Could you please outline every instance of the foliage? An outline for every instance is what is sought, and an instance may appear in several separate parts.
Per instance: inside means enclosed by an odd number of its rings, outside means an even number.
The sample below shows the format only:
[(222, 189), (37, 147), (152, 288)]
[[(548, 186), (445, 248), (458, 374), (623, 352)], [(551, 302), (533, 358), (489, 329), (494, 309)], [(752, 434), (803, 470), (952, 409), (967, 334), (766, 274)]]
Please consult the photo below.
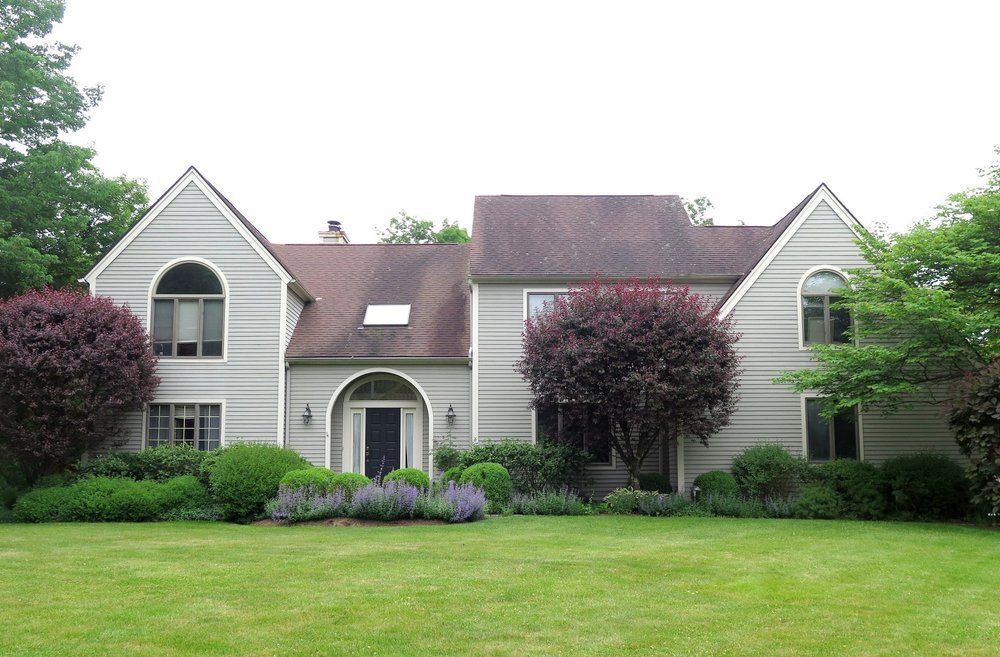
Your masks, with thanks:
[(959, 384), (956, 398), (949, 411), (949, 423), (956, 434), (956, 440), (962, 453), (969, 459), (969, 471), (970, 486), (974, 494), (971, 500), (995, 517), (1000, 516), (1000, 358), (996, 358), (991, 365), (974, 374), (970, 374)]
[(422, 220), (408, 214), (404, 211), (400, 211), (398, 215), (390, 218), (388, 226), (385, 230), (377, 229), (380, 243), (404, 244), (451, 243), (466, 243), (471, 241), (467, 231), (456, 223), (443, 220), (441, 228), (436, 231), (433, 220)]
[(358, 489), (351, 499), (348, 511), (349, 516), (353, 518), (384, 521), (393, 521), (413, 517), (416, 505), (420, 492), (416, 487), (403, 481), (389, 481), (382, 484), (371, 484)]
[(639, 491), (631, 488), (619, 488), (606, 495), (603, 501), (603, 507), (608, 513), (617, 514), (628, 514), (635, 513), (638, 507), (638, 503)]
[(109, 299), (67, 291), (32, 291), (9, 300), (0, 300), (0, 459), (19, 463), (29, 484), (46, 474), (62, 470), (115, 435), (118, 424), (126, 412), (139, 410), (152, 396), (159, 379), (155, 376), (156, 360), (150, 348), (148, 336), (140, 320), (127, 308), (117, 306)]
[(534, 406), (561, 406), (564, 414), (610, 426), (610, 444), (628, 470), (631, 481), (636, 481), (646, 457), (658, 442), (685, 437), (707, 443), (710, 436), (728, 423), (737, 401), (738, 356), (734, 347), (738, 336), (732, 327), (732, 318), (719, 318), (712, 302), (692, 293), (685, 287), (662, 286), (659, 281), (604, 283), (596, 280), (564, 297), (557, 297), (549, 309), (526, 322), (522, 357), (515, 366), (531, 387)]
[(449, 522), (468, 522), (483, 519), (487, 506), (487, 496), (484, 490), (471, 482), (460, 484), (449, 482), (444, 493), (445, 499), (454, 511)]
[(518, 493), (513, 494), (511, 501), (511, 512), (520, 515), (588, 515), (591, 511), (590, 506), (584, 502), (576, 493), (568, 489), (563, 489), (558, 491), (546, 491), (526, 495)]
[(430, 486), (430, 480), (428, 474), (417, 468), (402, 468), (393, 471), (386, 475), (383, 481), (387, 482), (392, 481), (403, 481), (421, 490), (427, 490)]
[(724, 517), (749, 518), (763, 518), (771, 516), (765, 501), (753, 498), (745, 499), (736, 494), (709, 494), (699, 498), (697, 505), (704, 509), (709, 515)]
[[(279, 490), (277, 497), (269, 501), (266, 507), (266, 514), (275, 522), (298, 522), (343, 517), (347, 515), (348, 507), (348, 499), (343, 489), (324, 490), (313, 485), (287, 486), (283, 483)], [(307, 472), (302, 470), (297, 472)]]
[(434, 452), (434, 464), (436, 469), (443, 472), (461, 465), (462, 452), (450, 444), (435, 445)]
[(658, 473), (639, 473), (638, 482), (640, 490), (649, 491), (653, 491), (663, 493), (669, 493), (673, 491), (669, 476)]
[(718, 470), (705, 472), (699, 475), (694, 479), (693, 486), (699, 490), (699, 495), (709, 495), (738, 496), (740, 492), (739, 486), (735, 478), (728, 472)]
[(840, 496), (841, 508), (841, 517), (864, 519), (880, 519), (886, 514), (887, 500), (882, 487), (878, 469), (869, 463), (853, 459), (837, 459), (815, 466), (812, 470), (813, 477), (821, 483), (829, 485)]
[(0, 220), (0, 297), (6, 297), (46, 285), (71, 285), (128, 230), (147, 200), (143, 184), (122, 177), (108, 178), (101, 174), (93, 163), (96, 151), (61, 140), (62, 135), (84, 128), (90, 111), (100, 100), (102, 89), (81, 87), (67, 73), (78, 48), (48, 39), (54, 25), (63, 19), (64, 2), (60, 0), (16, 0), (6, 3), (0, 18)]
[(645, 492), (638, 495), (636, 510), (639, 514), (651, 516), (689, 516), (708, 515), (708, 511), (697, 505), (687, 498), (677, 494), (661, 494), (649, 492)]
[(797, 492), (805, 475), (807, 465), (804, 461), (793, 456), (781, 444), (771, 443), (764, 443), (746, 448), (733, 459), (732, 472), (742, 493), (748, 497), (765, 498), (770, 497), (787, 498)]
[(876, 407), (889, 414), (912, 402), (942, 403), (957, 394), (953, 386), (985, 368), (1000, 355), (1000, 241), (1000, 163), (985, 171), (986, 186), (954, 195), (934, 219), (919, 223), (906, 233), (887, 236), (865, 233), (859, 243), (862, 254), (872, 266), (850, 271), (851, 283), (844, 291), (839, 306), (850, 310), (854, 323), (849, 344), (815, 346), (819, 367), (784, 373), (779, 381), (791, 384), (796, 392), (813, 391), (826, 400), (824, 412), (831, 417), (839, 410)]
[(523, 441), (503, 440), (495, 442), (485, 442), (477, 444), (467, 451), (459, 452), (462, 469), (478, 463), (498, 463), (504, 466), (510, 474), (514, 491), (524, 494), (550, 489), (575, 488), (580, 485), (589, 459), (583, 451), (569, 444), (544, 441), (534, 444)]
[(692, 225), (701, 226), (714, 226), (714, 219), (710, 214), (714, 206), (713, 202), (706, 197), (702, 196), (692, 200), (682, 199), (685, 209), (689, 216)]
[(344, 490), (347, 497), (351, 498), (357, 490), (372, 483), (371, 479), (364, 475), (359, 473), (354, 473), (346, 472), (335, 475), (334, 484), (334, 488)]
[(504, 466), (497, 463), (484, 462), (472, 465), (465, 469), (460, 477), (459, 484), (471, 484), (483, 490), (492, 513), (499, 513), (509, 504), (513, 488), (510, 474)]
[(844, 512), (842, 499), (832, 485), (824, 483), (812, 483), (804, 486), (792, 504), (792, 515), (797, 518), (816, 519), (834, 519), (842, 517)]
[(69, 485), (34, 489), (19, 498), (13, 509), (14, 519), (19, 522), (49, 522), (66, 521), (89, 522), (134, 522), (156, 520), (169, 513), (202, 508), (209, 504), (207, 493), (197, 479), (189, 475), (172, 479), (166, 482), (140, 481), (124, 478), (90, 477)]
[(292, 450), (267, 444), (239, 443), (222, 449), (210, 473), (210, 488), (213, 498), (222, 506), (228, 520), (246, 521), (261, 516), (267, 502), (277, 494), (282, 477), (288, 472), (305, 468), (310, 465), (300, 455)]
[(310, 467), (302, 469), (288, 471), (281, 479), (279, 485), (279, 491), (292, 490), (302, 490), (314, 494), (320, 494), (329, 493), (336, 488), (337, 481), (337, 475), (326, 468)]
[(442, 475), (442, 480), (445, 482), (453, 481), (458, 482), (465, 467), (459, 465), (446, 470)]
[(148, 480), (163, 481), (185, 475), (198, 475), (203, 461), (209, 453), (195, 449), (188, 445), (163, 445), (157, 447), (147, 448), (135, 453), (123, 452), (113, 452), (93, 457), (89, 461), (77, 468), (81, 476), (123, 477), (138, 480)]
[(961, 467), (956, 462), (944, 455), (924, 452), (895, 457), (884, 462), (881, 467), (881, 476), (889, 496), (890, 514), (905, 519), (942, 519), (963, 517), (968, 509), (968, 484)]

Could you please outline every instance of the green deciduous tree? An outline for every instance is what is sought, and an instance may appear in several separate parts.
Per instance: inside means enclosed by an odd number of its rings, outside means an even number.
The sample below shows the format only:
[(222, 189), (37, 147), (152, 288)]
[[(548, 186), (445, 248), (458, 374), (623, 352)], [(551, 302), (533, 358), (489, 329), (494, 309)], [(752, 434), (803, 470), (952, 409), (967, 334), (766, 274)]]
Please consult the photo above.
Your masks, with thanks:
[(685, 208), (693, 225), (702, 226), (710, 226), (714, 225), (714, 219), (710, 214), (714, 206), (713, 202), (706, 197), (702, 196), (692, 200), (682, 199)]
[(94, 150), (66, 143), (60, 137), (84, 127), (90, 111), (102, 97), (100, 87), (81, 87), (66, 73), (78, 48), (46, 39), (55, 24), (63, 18), (64, 0), (10, 0), (0, 12), (0, 296), (10, 296), (23, 290), (47, 284), (62, 286), (73, 282), (132, 225), (139, 211), (148, 202), (143, 184), (124, 178), (107, 178), (93, 165)]
[(471, 241), (468, 232), (457, 224), (446, 219), (442, 221), (442, 227), (436, 231), (433, 220), (422, 220), (408, 214), (404, 211), (400, 211), (398, 215), (390, 218), (388, 226), (385, 230), (379, 229), (378, 233), (380, 242), (397, 244), (414, 243), (422, 244), (433, 243), (465, 243)]

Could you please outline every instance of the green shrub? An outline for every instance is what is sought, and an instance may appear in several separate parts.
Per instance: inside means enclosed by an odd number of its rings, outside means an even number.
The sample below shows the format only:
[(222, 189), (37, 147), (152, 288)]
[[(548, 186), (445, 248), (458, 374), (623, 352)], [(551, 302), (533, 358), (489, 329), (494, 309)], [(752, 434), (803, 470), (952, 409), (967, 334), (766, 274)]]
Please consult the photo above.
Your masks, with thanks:
[(675, 516), (700, 515), (692, 502), (684, 496), (676, 494), (664, 494), (648, 491), (639, 491), (636, 495), (636, 512), (648, 516), (661, 516), (666, 517)]
[(83, 522), (137, 522), (155, 520), (164, 509), (164, 503), (161, 486), (154, 482), (141, 481), (119, 478), (92, 477), (80, 481), (68, 487), (70, 494), (66, 502), (67, 506), (65, 516), (67, 520)]
[(813, 470), (814, 477), (818, 483), (823, 483), (831, 486), (841, 499), (841, 517), (865, 519), (879, 519), (885, 516), (888, 503), (886, 494), (882, 487), (878, 469), (869, 463), (852, 459), (837, 459), (816, 466)]
[(335, 475), (334, 482), (334, 489), (342, 489), (348, 499), (352, 498), (355, 492), (361, 488), (372, 483), (370, 478), (362, 474), (346, 472)]
[(211, 503), (210, 497), (206, 488), (197, 478), (191, 475), (182, 475), (162, 483), (160, 487), (161, 502), (165, 513), (169, 511), (179, 513), (183, 511), (191, 511), (208, 507)]
[(303, 469), (289, 471), (280, 479), (280, 489), (303, 490), (313, 494), (320, 494), (330, 492), (336, 487), (337, 475), (326, 468), (310, 467)]
[(962, 469), (955, 461), (941, 454), (929, 453), (917, 453), (893, 458), (884, 462), (880, 470), (881, 478), (888, 495), (890, 514), (905, 519), (933, 519), (962, 517), (967, 513), (969, 496), (967, 479)]
[(460, 484), (471, 483), (484, 491), (491, 513), (499, 513), (507, 506), (511, 498), (513, 488), (510, 474), (504, 466), (497, 463), (485, 462), (472, 465), (464, 470), (459, 481)]
[(150, 480), (163, 482), (179, 476), (199, 474), (201, 465), (208, 453), (186, 445), (165, 445), (146, 449), (134, 453), (122, 452), (114, 452), (97, 456), (80, 466), (79, 471), (82, 477), (110, 477), (129, 478), (137, 480)]
[(81, 477), (135, 478), (136, 465), (134, 453), (120, 452), (111, 452), (92, 457), (87, 462), (80, 465), (78, 471)]
[(266, 503), (277, 494), (281, 479), (287, 472), (306, 468), (309, 464), (298, 454), (292, 450), (267, 444), (242, 443), (229, 446), (221, 451), (210, 471), (210, 489), (213, 497), (223, 508), (227, 519), (242, 521), (251, 520), (263, 514)]
[(434, 451), (434, 467), (443, 472), (462, 465), (462, 452), (450, 445), (436, 445)]
[(703, 473), (696, 477), (693, 483), (694, 487), (699, 489), (698, 496), (727, 496), (734, 497), (739, 495), (740, 489), (735, 477), (727, 471), (715, 470)]
[(793, 456), (781, 445), (773, 443), (754, 445), (744, 450), (733, 459), (732, 472), (742, 493), (747, 496), (761, 499), (765, 498), (790, 497), (800, 489), (808, 465), (802, 460)]
[(764, 502), (756, 498), (744, 499), (737, 494), (711, 494), (699, 496), (698, 503), (706, 509), (714, 516), (744, 518), (761, 518), (768, 517), (768, 510)]
[(588, 515), (591, 511), (590, 507), (575, 493), (567, 489), (559, 491), (546, 491), (529, 495), (513, 494), (511, 501), (511, 512), (520, 515), (551, 515), (555, 516), (572, 515)]
[(442, 476), (442, 480), (445, 484), (449, 481), (455, 481), (456, 483), (461, 479), (461, 475), (465, 468), (461, 466), (458, 466), (447, 469)]
[(426, 490), (430, 488), (430, 480), (428, 475), (420, 469), (414, 468), (401, 468), (391, 472), (384, 477), (383, 481), (404, 481), (414, 486), (420, 490)]
[(636, 513), (638, 509), (639, 491), (629, 488), (620, 488), (613, 491), (606, 496), (603, 501), (604, 508), (608, 513), (617, 514), (629, 514)]
[(659, 473), (640, 473), (638, 477), (638, 482), (640, 490), (664, 493), (670, 493), (673, 489), (669, 477)]
[(840, 517), (844, 514), (843, 501), (832, 485), (821, 483), (812, 483), (804, 486), (798, 496), (792, 503), (792, 515), (797, 518), (812, 519), (835, 519)]
[(546, 442), (534, 444), (522, 441), (505, 440), (501, 441), (481, 443), (461, 454), (461, 465), (466, 468), (479, 463), (496, 463), (504, 466), (511, 478), (513, 490), (522, 494), (567, 488), (576, 489), (582, 484), (589, 457), (583, 451), (569, 445)]
[(37, 488), (20, 496), (13, 507), (12, 518), (15, 522), (34, 523), (67, 521), (68, 501), (71, 493), (68, 487), (52, 487), (50, 488)]
[(200, 481), (207, 487), (211, 487), (211, 475), (220, 458), (229, 450), (229, 447), (221, 447), (206, 454), (202, 461), (197, 474)]
[(224, 519), (225, 515), (221, 507), (210, 504), (203, 507), (185, 507), (164, 511), (158, 519), (162, 521), (220, 521)]
[(766, 512), (766, 517), (779, 519), (784, 518), (789, 518), (793, 517), (793, 501), (787, 498), (765, 498), (763, 502)]

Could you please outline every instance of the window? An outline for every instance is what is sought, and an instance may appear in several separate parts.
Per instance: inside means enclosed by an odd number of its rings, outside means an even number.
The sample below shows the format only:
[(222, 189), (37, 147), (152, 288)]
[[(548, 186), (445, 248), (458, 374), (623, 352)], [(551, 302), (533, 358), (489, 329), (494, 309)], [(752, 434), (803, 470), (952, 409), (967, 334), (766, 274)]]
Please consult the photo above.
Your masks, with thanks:
[(832, 421), (825, 418), (820, 414), (823, 401), (819, 399), (807, 399), (805, 403), (806, 407), (807, 457), (809, 461), (825, 461), (840, 458), (858, 458), (857, 409), (839, 412)]
[(606, 418), (580, 409), (572, 410), (565, 406), (550, 405), (539, 407), (536, 411), (536, 433), (539, 441), (556, 440), (574, 445), (589, 454), (591, 464), (611, 464), (611, 443), (609, 438), (612, 430)]
[(147, 413), (147, 447), (155, 447), (163, 445), (186, 445), (199, 450), (210, 451), (219, 447), (221, 443), (221, 404), (150, 404)]
[(416, 393), (405, 383), (399, 380), (381, 378), (383, 379), (372, 379), (362, 383), (350, 395), (350, 401), (385, 400), (417, 400)]
[(223, 353), (223, 342), (225, 315), (225, 297), (222, 283), (211, 269), (199, 263), (187, 262), (172, 267), (159, 280), (153, 295), (152, 322), (152, 337), (154, 354), (165, 357), (221, 357)]
[(404, 326), (408, 325), (410, 310), (410, 304), (368, 304), (363, 322), (364, 326)]
[(844, 343), (848, 341), (846, 332), (852, 323), (847, 309), (831, 309), (831, 304), (836, 302), (839, 297), (838, 291), (847, 284), (840, 275), (830, 271), (819, 271), (806, 278), (802, 285), (801, 291), (803, 344), (821, 344)]
[(527, 317), (532, 318), (536, 316), (547, 308), (551, 308), (554, 304), (555, 298), (568, 296), (568, 292), (551, 292), (547, 293), (528, 293), (527, 298)]

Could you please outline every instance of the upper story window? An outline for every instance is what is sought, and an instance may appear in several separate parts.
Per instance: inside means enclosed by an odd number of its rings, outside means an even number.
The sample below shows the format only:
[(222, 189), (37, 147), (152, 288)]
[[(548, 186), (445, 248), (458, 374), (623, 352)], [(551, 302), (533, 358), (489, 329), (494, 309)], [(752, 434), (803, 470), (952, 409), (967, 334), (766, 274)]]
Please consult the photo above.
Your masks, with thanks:
[(533, 318), (546, 309), (551, 309), (554, 304), (555, 298), (568, 296), (568, 292), (542, 292), (538, 293), (527, 293), (527, 314), (528, 318)]
[(223, 351), (225, 316), (225, 295), (222, 283), (217, 275), (207, 266), (194, 262), (185, 262), (174, 266), (163, 274), (157, 283), (153, 296), (153, 307), (152, 336), (154, 353), (159, 356), (170, 357), (222, 357)]
[(838, 273), (823, 270), (813, 273), (804, 280), (801, 287), (802, 337), (803, 344), (831, 344), (848, 342), (847, 330), (851, 325), (850, 313), (845, 309), (835, 309), (830, 306), (839, 299), (840, 291), (846, 286), (846, 282)]

